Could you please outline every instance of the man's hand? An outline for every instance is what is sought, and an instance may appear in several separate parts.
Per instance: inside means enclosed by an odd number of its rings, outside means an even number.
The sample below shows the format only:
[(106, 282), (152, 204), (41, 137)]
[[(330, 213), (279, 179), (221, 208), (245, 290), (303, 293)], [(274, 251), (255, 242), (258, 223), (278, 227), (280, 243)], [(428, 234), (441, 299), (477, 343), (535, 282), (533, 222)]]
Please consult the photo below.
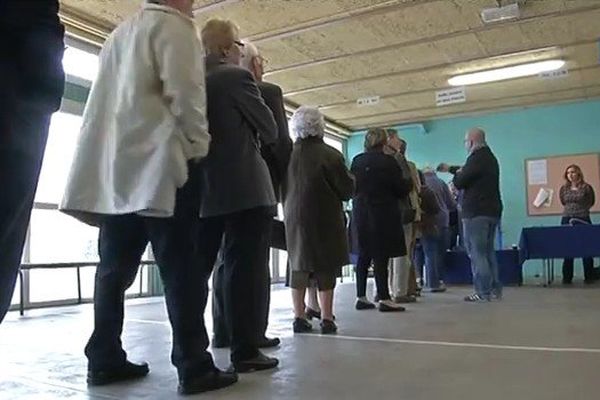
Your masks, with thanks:
[(449, 164), (445, 163), (441, 163), (437, 166), (436, 170), (439, 172), (449, 173), (450, 168)]

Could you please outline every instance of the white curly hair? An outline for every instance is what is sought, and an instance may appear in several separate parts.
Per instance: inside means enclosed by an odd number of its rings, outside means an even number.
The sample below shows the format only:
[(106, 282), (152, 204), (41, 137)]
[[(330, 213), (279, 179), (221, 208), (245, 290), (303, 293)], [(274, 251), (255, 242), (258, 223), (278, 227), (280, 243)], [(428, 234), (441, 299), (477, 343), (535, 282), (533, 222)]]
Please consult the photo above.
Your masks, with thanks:
[(325, 133), (325, 123), (324, 118), (318, 108), (306, 106), (302, 106), (296, 110), (292, 116), (290, 122), (291, 130), (294, 137), (300, 139), (304, 139), (310, 137), (324, 137)]

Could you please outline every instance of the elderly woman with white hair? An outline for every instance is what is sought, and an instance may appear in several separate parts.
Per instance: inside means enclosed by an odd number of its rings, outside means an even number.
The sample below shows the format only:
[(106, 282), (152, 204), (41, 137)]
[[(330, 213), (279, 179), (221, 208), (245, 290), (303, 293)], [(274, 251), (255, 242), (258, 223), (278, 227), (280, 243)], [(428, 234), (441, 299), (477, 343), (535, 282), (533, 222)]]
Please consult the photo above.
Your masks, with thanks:
[(349, 263), (349, 248), (346, 235), (343, 202), (349, 200), (352, 195), (354, 187), (354, 180), (347, 168), (342, 155), (324, 142), (325, 121), (318, 109), (302, 106), (293, 114), (291, 121), (292, 133), (296, 138), (287, 173), (284, 207), (285, 222), (291, 274), (290, 279), (295, 317), (293, 327), (295, 333), (303, 333), (312, 331), (312, 326), (306, 317), (304, 299), (307, 288), (314, 279), (318, 287), (321, 306), (321, 334), (334, 334), (337, 330), (333, 315), (333, 296), (337, 277), (341, 275), (341, 268)]

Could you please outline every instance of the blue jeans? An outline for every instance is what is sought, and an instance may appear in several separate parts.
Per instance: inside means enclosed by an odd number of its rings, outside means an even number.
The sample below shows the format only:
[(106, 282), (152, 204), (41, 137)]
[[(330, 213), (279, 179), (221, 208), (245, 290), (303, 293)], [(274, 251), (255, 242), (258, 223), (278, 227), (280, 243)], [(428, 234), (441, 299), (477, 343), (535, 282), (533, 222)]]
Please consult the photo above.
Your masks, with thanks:
[(442, 232), (437, 234), (429, 235), (423, 235), (421, 242), (423, 249), (425, 261), (426, 281), (426, 287), (431, 289), (440, 288), (440, 281), (443, 275), (443, 263), (444, 261), (443, 256), (445, 252), (445, 236)]
[(464, 237), (465, 243), (471, 262), (474, 287), (477, 294), (485, 298), (489, 298), (491, 294), (501, 295), (502, 291), (502, 285), (499, 279), (499, 269), (494, 246), (497, 227), (499, 222), (499, 218), (481, 216), (478, 217), (463, 219)]

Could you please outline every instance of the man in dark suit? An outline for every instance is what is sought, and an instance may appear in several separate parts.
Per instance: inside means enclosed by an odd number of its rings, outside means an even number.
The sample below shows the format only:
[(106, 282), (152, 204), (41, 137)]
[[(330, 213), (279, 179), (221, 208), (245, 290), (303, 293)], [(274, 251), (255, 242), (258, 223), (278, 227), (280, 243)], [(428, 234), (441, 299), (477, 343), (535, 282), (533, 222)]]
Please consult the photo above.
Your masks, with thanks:
[[(268, 166), (277, 201), (282, 202), (282, 183), (286, 174), (292, 148), (292, 142), (289, 135), (287, 120), (284, 107), (282, 89), (274, 84), (262, 81), (264, 66), (264, 59), (253, 44), (245, 41), (241, 61), (241, 65), (253, 74), (262, 97), (274, 116), (278, 130), (277, 140), (273, 143), (261, 143), (261, 153)], [(226, 310), (228, 306), (225, 301), (226, 297), (223, 293), (225, 289), (222, 261), (217, 264), (213, 277), (213, 303), (214, 339), (213, 343), (215, 347), (228, 347), (230, 340), (230, 331), (227, 325)], [(277, 346), (281, 341), (277, 338), (266, 338), (266, 332), (268, 324), (270, 301), (270, 282), (269, 259), (267, 256), (264, 266), (256, 276), (257, 280), (256, 284), (258, 293), (255, 306), (258, 311), (259, 322), (257, 334), (259, 347), (265, 348)], [(282, 221), (276, 219), (272, 221), (270, 247), (285, 249), (285, 233)]]
[(10, 305), (21, 259), (25, 239), (47, 139), (51, 114), (59, 109), (64, 86), (64, 75), (61, 62), (64, 50), (64, 28), (58, 19), (59, 0), (34, 1), (2, 0), (0, 5), (0, 74), (2, 81), (0, 88), (0, 185), (2, 192), (0, 199), (0, 322), (2, 321)]
[(262, 274), (268, 259), (270, 224), (275, 212), (276, 200), (267, 164), (261, 154), (261, 144), (270, 145), (277, 140), (277, 127), (272, 113), (266, 105), (250, 72), (239, 66), (243, 44), (237, 38), (237, 29), (231, 22), (215, 19), (207, 22), (202, 31), (202, 38), (207, 51), (206, 70), (208, 117), (212, 140), (209, 154), (192, 173), (192, 179), (198, 179), (200, 187), (200, 219), (198, 237), (198, 254), (200, 266), (207, 276), (211, 273), (220, 248), (223, 260), (224, 296), (226, 324), (230, 328), (232, 368), (238, 372), (276, 368), (279, 360), (264, 356), (258, 349), (258, 326), (260, 318), (255, 301), (259, 296), (258, 285), (254, 284)]

